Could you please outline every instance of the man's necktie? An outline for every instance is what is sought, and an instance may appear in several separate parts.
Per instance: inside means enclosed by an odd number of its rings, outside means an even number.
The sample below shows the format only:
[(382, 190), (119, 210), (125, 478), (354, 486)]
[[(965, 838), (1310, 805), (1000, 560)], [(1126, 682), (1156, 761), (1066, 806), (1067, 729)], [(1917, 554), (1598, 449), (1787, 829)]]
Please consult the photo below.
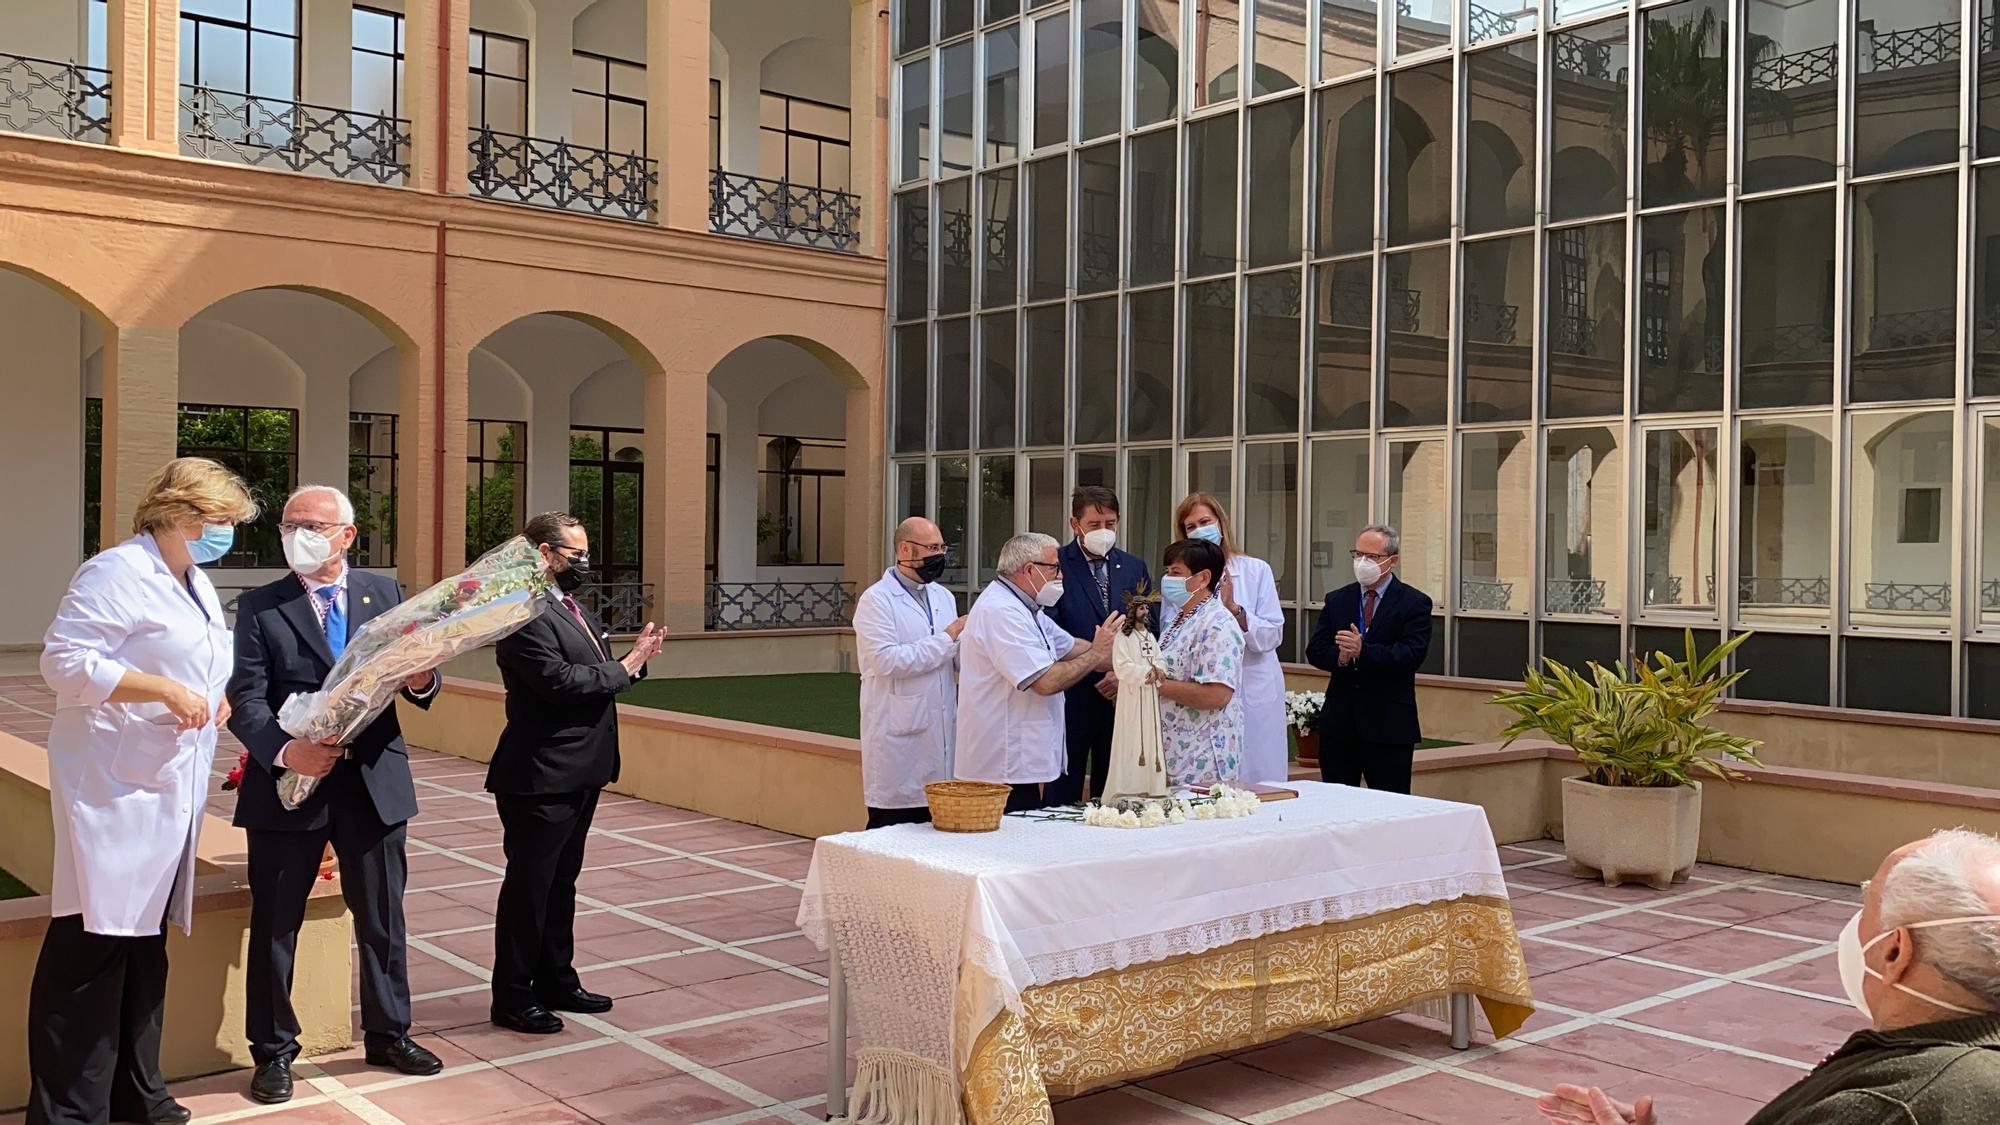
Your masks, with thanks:
[(1362, 614), (1362, 627), (1364, 634), (1372, 625), (1372, 619), (1375, 612), (1378, 594), (1376, 590), (1370, 589), (1364, 594)]
[(1108, 566), (1104, 560), (1097, 560), (1092, 565), (1101, 602), (1105, 607), (1108, 615), (1112, 610), (1109, 598), (1109, 589)]
[(571, 596), (565, 594), (561, 596), (563, 605), (568, 609), (584, 632), (591, 640), (594, 650), (601, 656), (608, 657), (597, 637), (584, 617), (578, 604)]
[(328, 585), (320, 588), (315, 592), (323, 604), (322, 620), (329, 649), (336, 662), (342, 657), (347, 640), (347, 617), (338, 597), (340, 587)]

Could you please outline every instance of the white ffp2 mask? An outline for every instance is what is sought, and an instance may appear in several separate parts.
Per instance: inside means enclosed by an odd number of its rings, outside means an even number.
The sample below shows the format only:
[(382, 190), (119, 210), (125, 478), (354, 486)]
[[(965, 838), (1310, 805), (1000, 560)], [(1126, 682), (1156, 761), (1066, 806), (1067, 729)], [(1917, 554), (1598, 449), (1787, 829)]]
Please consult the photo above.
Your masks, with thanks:
[(283, 548), (288, 563), (295, 572), (302, 574), (310, 574), (320, 570), (333, 555), (334, 551), (329, 539), (319, 532), (302, 528), (286, 533), (283, 537)]
[[(1859, 939), (1858, 930), (1861, 914), (1858, 909), (1840, 934), (1837, 944), (1837, 960), (1840, 977), (1847, 997), (1855, 1008), (1872, 1021), (1873, 1017), (1866, 1000), (1862, 984), (1866, 976), (1873, 976), (1880, 980), (1882, 974), (1866, 965), (1864, 952), (1894, 932), (1893, 928), (1884, 930), (1864, 945)], [(1945, 1002), (1912, 989), (1899, 982), (1892, 985), (1895, 989), (1941, 1009), (1963, 1015), (1985, 1015), (1990, 1013)], [(2000, 921), (2000, 915), (1985, 915), (1930, 920), (1910, 923), (1898, 928), (1914, 930), (1956, 924)]]

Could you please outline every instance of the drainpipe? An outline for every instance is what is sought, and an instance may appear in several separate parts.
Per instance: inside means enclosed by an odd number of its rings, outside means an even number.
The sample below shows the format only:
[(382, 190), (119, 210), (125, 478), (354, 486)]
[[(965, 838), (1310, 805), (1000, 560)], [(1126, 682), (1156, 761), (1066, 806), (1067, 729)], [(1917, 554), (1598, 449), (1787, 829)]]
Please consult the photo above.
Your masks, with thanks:
[[(434, 407), (436, 420), (433, 504), (433, 582), (444, 579), (443, 547), (446, 450), (446, 421), (444, 411), (446, 388), (446, 274), (447, 224), (440, 218), (435, 231), (434, 303)], [(448, 136), (450, 80), (451, 0), (436, 0), (439, 12), (437, 43), (438, 60), (437, 93), (435, 104), (437, 143), (437, 190), (440, 195), (448, 195), (447, 177), (449, 146)]]

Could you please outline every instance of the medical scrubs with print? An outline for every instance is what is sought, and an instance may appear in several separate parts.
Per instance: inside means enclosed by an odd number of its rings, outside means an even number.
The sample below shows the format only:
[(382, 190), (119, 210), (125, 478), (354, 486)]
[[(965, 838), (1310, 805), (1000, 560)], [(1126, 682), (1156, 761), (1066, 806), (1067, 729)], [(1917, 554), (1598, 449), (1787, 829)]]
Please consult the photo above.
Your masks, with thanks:
[(1216, 710), (1201, 710), (1163, 699), (1161, 703), (1162, 745), (1172, 785), (1206, 785), (1238, 779), (1243, 752), (1244, 722), (1240, 693), (1245, 639), (1231, 614), (1214, 598), (1207, 598), (1188, 618), (1171, 621), (1163, 641), (1168, 680), (1227, 685), (1234, 691), (1228, 704)]

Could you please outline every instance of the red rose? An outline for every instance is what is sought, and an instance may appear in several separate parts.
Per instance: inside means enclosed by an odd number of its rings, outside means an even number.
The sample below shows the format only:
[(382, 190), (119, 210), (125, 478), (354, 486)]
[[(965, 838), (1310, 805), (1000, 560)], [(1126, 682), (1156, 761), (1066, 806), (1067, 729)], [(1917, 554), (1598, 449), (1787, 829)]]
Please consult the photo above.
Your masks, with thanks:
[(408, 624), (401, 630), (401, 634), (406, 636), (412, 634), (419, 628), (421, 623), (417, 622), (413, 622)]
[(233, 791), (240, 788), (249, 759), (249, 752), (245, 750), (240, 753), (236, 766), (228, 772), (221, 788), (225, 791)]
[(457, 586), (458, 593), (463, 596), (470, 596), (478, 592), (481, 584), (478, 580), (468, 578), (459, 582)]

